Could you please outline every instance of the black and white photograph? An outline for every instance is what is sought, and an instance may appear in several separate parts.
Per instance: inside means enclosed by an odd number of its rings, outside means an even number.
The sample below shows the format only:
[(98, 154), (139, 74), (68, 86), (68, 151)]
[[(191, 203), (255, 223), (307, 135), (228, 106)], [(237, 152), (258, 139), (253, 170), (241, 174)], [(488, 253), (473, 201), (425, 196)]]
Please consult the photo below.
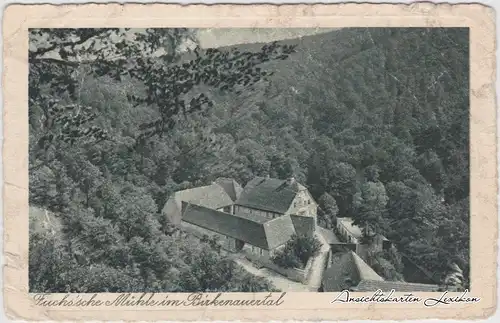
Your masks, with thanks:
[(347, 28), (51, 28), (29, 29), (29, 293), (105, 293), (144, 292), (153, 293), (238, 292), (445, 292), (475, 291), (470, 289), (469, 124), (469, 28)]

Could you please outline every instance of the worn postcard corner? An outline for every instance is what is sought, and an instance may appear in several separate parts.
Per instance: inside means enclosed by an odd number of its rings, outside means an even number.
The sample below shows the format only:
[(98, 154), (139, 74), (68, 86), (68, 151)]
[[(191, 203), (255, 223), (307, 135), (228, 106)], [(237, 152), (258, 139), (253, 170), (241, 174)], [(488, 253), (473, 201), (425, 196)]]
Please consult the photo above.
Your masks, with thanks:
[(4, 307), (9, 318), (31, 320), (209, 321), (332, 320), (480, 319), (492, 315), (496, 308), (497, 198), (494, 10), (478, 4), (350, 4), (324, 5), (163, 5), (159, 4), (11, 5), (6, 10), (3, 24), (4, 164)]

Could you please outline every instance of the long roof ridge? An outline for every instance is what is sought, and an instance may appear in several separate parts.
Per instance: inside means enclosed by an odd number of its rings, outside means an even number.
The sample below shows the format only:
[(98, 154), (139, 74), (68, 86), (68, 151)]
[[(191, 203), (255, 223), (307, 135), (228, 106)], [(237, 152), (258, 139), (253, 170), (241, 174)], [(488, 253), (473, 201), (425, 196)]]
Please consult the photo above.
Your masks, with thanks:
[(384, 279), (379, 275), (360, 257), (353, 251), (349, 251), (349, 252), (355, 265), (357, 271), (361, 280), (366, 280), (383, 281)]
[(288, 214), (284, 215), (282, 215), (269, 220), (263, 223), (266, 224), (272, 222), (277, 222), (274, 220), (277, 220), (281, 218), (288, 217), (290, 217), (290, 215)]
[(208, 188), (213, 186), (216, 185), (220, 187), (221, 186), (215, 183), (212, 183), (210, 184), (199, 186), (188, 188), (181, 190), (175, 191), (175, 193), (177, 193), (193, 190), (204, 188)]
[[(190, 207), (186, 207), (183, 213), (183, 221), (199, 226), (210, 231), (232, 237), (262, 248), (268, 249), (268, 242), (263, 224), (243, 217), (236, 217), (232, 214), (219, 211), (202, 206), (191, 204)], [(186, 201), (182, 203), (188, 204)]]

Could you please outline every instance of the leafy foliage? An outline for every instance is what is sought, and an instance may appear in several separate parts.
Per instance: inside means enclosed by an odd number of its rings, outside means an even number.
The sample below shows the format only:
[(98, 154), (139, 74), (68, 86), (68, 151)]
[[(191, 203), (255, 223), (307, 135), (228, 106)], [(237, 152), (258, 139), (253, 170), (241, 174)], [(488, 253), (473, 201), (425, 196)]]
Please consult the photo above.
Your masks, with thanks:
[(289, 241), (288, 240), (283, 249), (278, 251), (272, 258), (272, 261), (278, 265), (285, 268), (304, 268), (310, 258), (317, 255), (321, 248), (321, 243), (315, 236), (299, 235), (293, 235)]
[(463, 272), (460, 268), (456, 263), (452, 261), (448, 263), (448, 270), (441, 283), (440, 290), (445, 291), (445, 290), (455, 292), (463, 291), (466, 284), (464, 280)]
[[(30, 242), (30, 288), (34, 291), (71, 291), (84, 292), (107, 291), (250, 291), (273, 290), (272, 285), (265, 280), (259, 281), (220, 254), (218, 241), (206, 241), (199, 245), (172, 228), (159, 213), (166, 196), (180, 186), (167, 178), (175, 175), (172, 170), (179, 161), (169, 159), (170, 153), (165, 144), (152, 138), (168, 134), (175, 138), (174, 126), (189, 127), (198, 139), (208, 140), (205, 151), (215, 152), (221, 143), (196, 125), (196, 120), (215, 104), (206, 94), (249, 91), (272, 74), (259, 66), (268, 61), (286, 59), (295, 49), (290, 45), (268, 44), (256, 52), (222, 51), (217, 49), (195, 50), (196, 59), (180, 59), (178, 48), (185, 40), (194, 38), (190, 30), (182, 29), (31, 29), (30, 34), (30, 202), (59, 214), (64, 226), (57, 236), (45, 236), (32, 232)], [(194, 141), (186, 149), (198, 150), (198, 141)], [(160, 146), (162, 151), (154, 157), (151, 153)], [(180, 153), (188, 153), (178, 141)], [(89, 281), (81, 280), (89, 276), (94, 278)]]
[(404, 281), (404, 277), (401, 273), (403, 270), (403, 266), (400, 257), (395, 250), (387, 250), (382, 252), (378, 252), (374, 254), (369, 254), (369, 263), (372, 268), (382, 277), (387, 280), (394, 281)]
[(322, 219), (324, 223), (327, 228), (331, 228), (335, 227), (337, 221), (337, 217), (339, 210), (336, 200), (329, 194), (326, 192), (318, 199), (319, 207), (319, 211), (318, 216)]
[(353, 214), (354, 224), (362, 228), (364, 237), (370, 237), (376, 234), (380, 234), (384, 229), (383, 225), (384, 215), (386, 211), (386, 206), (388, 199), (384, 185), (380, 182), (366, 182), (361, 187), (359, 192), (354, 195), (354, 212)]

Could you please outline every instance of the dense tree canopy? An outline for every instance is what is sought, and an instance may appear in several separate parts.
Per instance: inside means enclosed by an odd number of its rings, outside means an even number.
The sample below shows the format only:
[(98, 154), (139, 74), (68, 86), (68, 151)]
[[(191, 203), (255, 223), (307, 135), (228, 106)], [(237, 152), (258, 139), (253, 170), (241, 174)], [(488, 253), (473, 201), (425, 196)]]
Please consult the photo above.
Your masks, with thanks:
[(327, 228), (333, 228), (336, 224), (338, 214), (339, 210), (336, 200), (329, 194), (326, 192), (318, 199), (318, 212), (319, 222), (323, 221), (324, 226)]
[[(271, 74), (259, 66), (268, 61), (285, 59), (295, 50), (293, 45), (266, 44), (258, 51), (221, 51), (217, 49), (195, 50), (192, 58), (180, 57), (178, 49), (185, 40), (194, 38), (188, 29), (37, 29), (30, 32), (30, 202), (59, 214), (64, 224), (58, 235), (44, 235), (39, 232), (31, 232), (30, 286), (33, 291), (115, 291), (250, 291), (273, 290), (271, 284), (248, 274), (220, 254), (220, 249), (210, 241), (200, 246), (194, 240), (175, 231), (159, 213), (165, 198), (174, 190), (182, 187), (184, 181), (200, 175), (199, 165), (187, 166), (192, 160), (217, 161), (225, 141), (201, 123), (214, 105), (212, 97), (245, 91), (249, 92)], [(93, 272), (95, 281), (82, 281)], [(214, 153), (214, 158), (203, 157)], [(179, 163), (183, 166), (175, 170)]]
[[(31, 234), (30, 268), (40, 268), (45, 260), (46, 276), (34, 272), (32, 290), (44, 290), (45, 286), (66, 286), (67, 281), (51, 282), (50, 272), (68, 272), (68, 280), (83, 276), (75, 269), (107, 273), (102, 282), (74, 283), (70, 286), (115, 286), (122, 291), (147, 286), (152, 290), (264, 288), (224, 261), (213, 247), (196, 253), (205, 259), (207, 273), (215, 269), (223, 275), (209, 282), (187, 254), (193, 244), (170, 226), (159, 213), (169, 195), (174, 191), (212, 182), (216, 177), (232, 177), (243, 185), (255, 176), (294, 177), (306, 186), (332, 216), (337, 206), (337, 217), (349, 216), (390, 238), (401, 252), (444, 278), (448, 274), (447, 258), (460, 266), (467, 286), (469, 257), (469, 145), (468, 30), (457, 28), (353, 28), (270, 44), (245, 44), (227, 48), (183, 50), (181, 45), (196, 38), (190, 30), (175, 29), (161, 30), (84, 29), (30, 30), (30, 203), (64, 214), (65, 231), (54, 238)], [(58, 268), (57, 257), (66, 257), (65, 268)], [(220, 286), (221, 278), (229, 282)]]

